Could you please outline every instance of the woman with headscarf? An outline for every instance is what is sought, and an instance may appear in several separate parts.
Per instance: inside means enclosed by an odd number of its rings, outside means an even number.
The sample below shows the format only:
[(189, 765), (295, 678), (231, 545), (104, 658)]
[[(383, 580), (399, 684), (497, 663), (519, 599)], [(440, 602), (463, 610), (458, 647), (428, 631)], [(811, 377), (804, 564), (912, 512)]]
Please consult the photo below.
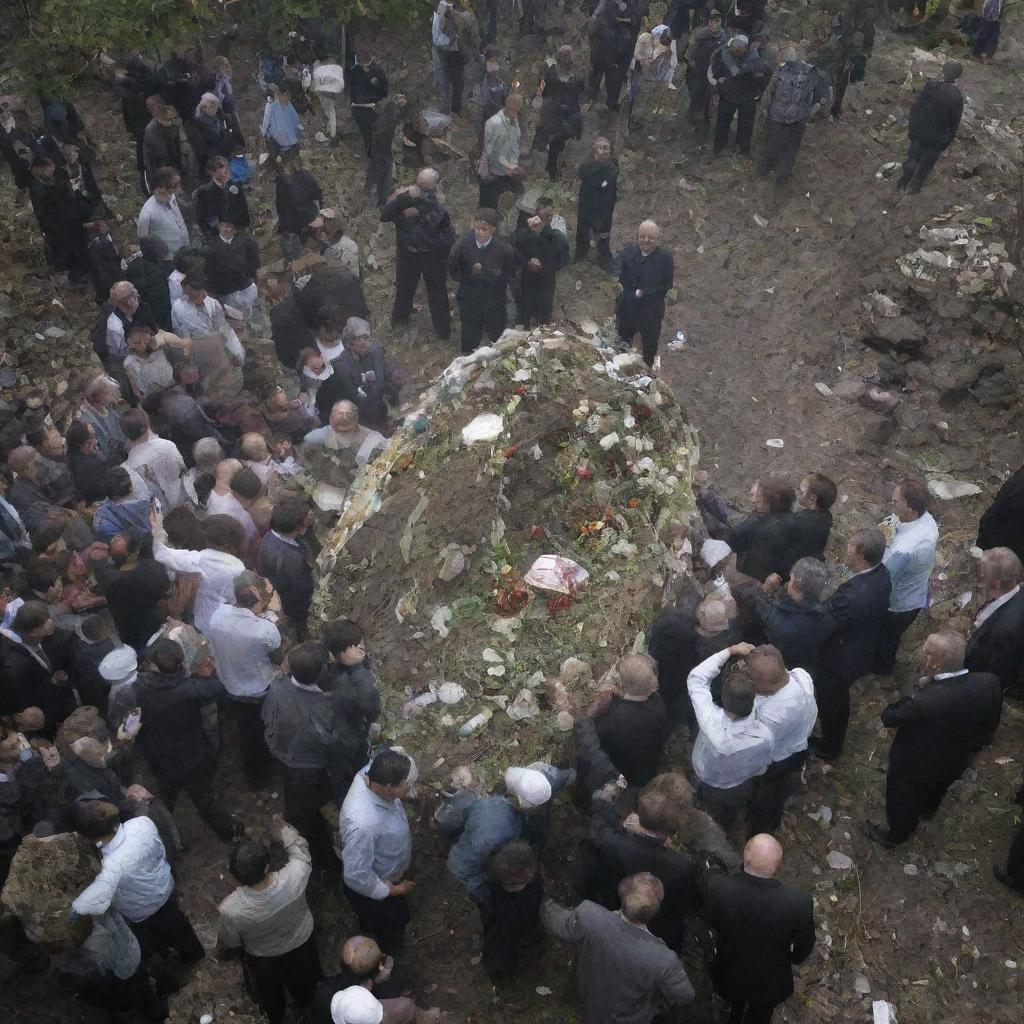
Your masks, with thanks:
[(197, 174), (204, 173), (212, 157), (222, 156), (230, 160), (238, 146), (244, 146), (244, 138), (236, 115), (223, 112), (219, 97), (212, 93), (203, 93), (194, 115), (185, 125), (186, 136), (193, 153)]

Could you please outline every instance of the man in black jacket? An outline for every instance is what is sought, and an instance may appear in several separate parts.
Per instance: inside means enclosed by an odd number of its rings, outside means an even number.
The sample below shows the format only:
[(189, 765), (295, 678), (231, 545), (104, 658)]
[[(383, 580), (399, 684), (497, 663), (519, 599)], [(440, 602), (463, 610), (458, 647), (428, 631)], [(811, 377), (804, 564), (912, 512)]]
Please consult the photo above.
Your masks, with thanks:
[(837, 487), (831, 479), (820, 473), (814, 472), (804, 477), (800, 482), (797, 494), (798, 510), (790, 515), (784, 524), (787, 542), (786, 571), (799, 559), (807, 557), (822, 561), (832, 527), (832, 515), (830, 510), (837, 498)]
[(876, 529), (857, 530), (848, 541), (845, 563), (854, 575), (842, 584), (824, 605), (836, 627), (824, 643), (819, 656), (818, 673), (814, 680), (822, 737), (810, 739), (809, 748), (814, 755), (826, 760), (835, 760), (842, 751), (850, 717), (850, 689), (857, 680), (873, 671), (883, 625), (889, 605), (891, 583), (888, 571), (881, 561), (886, 545), (884, 535)]
[(517, 315), (518, 323), (529, 328), (535, 323), (539, 325), (552, 323), (557, 272), (568, 263), (568, 243), (563, 233), (551, 227), (554, 215), (553, 200), (542, 196), (537, 202), (534, 215), (527, 220), (527, 224), (514, 233), (512, 244), (521, 266), (520, 287)]
[(965, 665), (971, 672), (991, 672), (998, 676), (1003, 689), (1020, 691), (1024, 681), (1024, 597), (1020, 587), (1024, 572), (1020, 559), (1008, 548), (993, 548), (984, 552), (978, 567), (979, 582), (987, 602), (975, 619), (975, 627), (967, 642)]
[(714, 875), (709, 884), (703, 916), (717, 933), (717, 949), (711, 972), (715, 992), (731, 1004), (730, 1024), (769, 1024), (775, 1007), (793, 994), (792, 967), (805, 961), (816, 944), (812, 897), (782, 884), (775, 877), (782, 861), (782, 848), (772, 836), (761, 834), (749, 839), (744, 850), (743, 871), (735, 876)]
[(455, 240), (455, 234), (448, 211), (442, 204), (438, 195), (440, 176), (434, 168), (425, 168), (418, 173), (414, 185), (399, 190), (383, 207), (380, 216), (382, 222), (394, 224), (396, 237), (395, 295), (391, 316), (392, 327), (404, 326), (408, 323), (416, 290), (422, 276), (426, 291), (434, 333), (441, 341), (450, 338), (450, 313), (445, 260)]
[(979, 525), (977, 544), (982, 550), (999, 547), (1009, 548), (1024, 562), (1024, 465), (1005, 481), (992, 503), (982, 516)]
[(681, 821), (670, 797), (665, 793), (653, 790), (641, 795), (635, 816), (631, 815), (621, 824), (614, 807), (600, 790), (592, 799), (590, 826), (582, 848), (583, 896), (609, 909), (619, 907), (618, 886), (622, 879), (642, 871), (648, 871), (662, 882), (666, 893), (660, 909), (648, 928), (672, 949), (678, 949), (682, 942), (688, 917), (699, 909), (699, 871), (685, 856), (668, 846), (668, 840), (679, 831)]
[(550, 180), (555, 182), (558, 172), (558, 161), (568, 139), (579, 139), (582, 132), (583, 118), (580, 103), (584, 90), (584, 81), (573, 73), (573, 55), (571, 46), (559, 46), (554, 64), (543, 68), (538, 95), (542, 97), (542, 103), (532, 147), (533, 151), (547, 149), (546, 171)]
[[(689, 41), (684, 54), (687, 66), (685, 78), (689, 101), (686, 121), (698, 131), (705, 131), (710, 123), (710, 107), (711, 85), (708, 79), (708, 70), (713, 55), (726, 41), (726, 35), (721, 26), (721, 15), (716, 11), (711, 11), (706, 24), (695, 31)], [(680, 6), (685, 12), (689, 7)]]
[(303, 168), (301, 158), (298, 154), (293, 154), (284, 160), (284, 173), (278, 175), (276, 186), (276, 207), (278, 218), (278, 230), (282, 237), (282, 246), (287, 260), (296, 259), (301, 253), (300, 234), (318, 215), (323, 196), (321, 186), (310, 172)]
[(368, 46), (360, 45), (355, 48), (354, 56), (355, 62), (348, 72), (348, 87), (350, 98), (352, 116), (360, 132), (367, 156), (369, 155), (377, 105), (388, 96), (388, 78), (383, 68), (371, 56)]
[(581, 165), (577, 174), (579, 180), (578, 213), (575, 246), (575, 261), (580, 262), (585, 259), (590, 247), (592, 233), (597, 243), (598, 264), (605, 272), (612, 270), (612, 257), (609, 241), (612, 222), (617, 198), (618, 162), (613, 159), (611, 143), (606, 137), (598, 136), (594, 142), (591, 158)]
[(220, 220), (226, 216), (239, 230), (250, 226), (250, 215), (244, 186), (231, 182), (228, 161), (224, 156), (214, 156), (208, 163), (206, 169), (210, 179), (198, 188), (196, 195), (197, 206), (196, 211), (197, 221), (204, 236), (211, 241), (216, 239)]
[(750, 46), (747, 35), (735, 35), (712, 55), (708, 73), (709, 82), (717, 86), (719, 99), (715, 130), (713, 151), (716, 156), (724, 149), (728, 141), (733, 117), (737, 116), (736, 148), (741, 154), (750, 155), (757, 103), (769, 82), (770, 70), (756, 49)]
[(378, 103), (376, 109), (367, 161), (367, 170), (363, 193), (375, 192), (378, 207), (383, 208), (392, 183), (394, 137), (405, 115), (407, 104), (407, 99), (404, 94), (397, 93)]
[(211, 292), (224, 304), (237, 308), (246, 313), (258, 302), (258, 296), (255, 281), (260, 265), (259, 245), (252, 236), (238, 233), (238, 226), (226, 212), (218, 217), (218, 231), (203, 250), (206, 272)]
[(312, 556), (305, 538), (307, 527), (307, 508), (304, 502), (296, 498), (287, 498), (275, 505), (271, 516), (270, 529), (261, 540), (257, 560), (257, 572), (270, 581), (281, 600), (282, 610), (301, 638), (305, 638), (310, 605), (314, 589), (312, 566)]
[(474, 217), (473, 230), (454, 243), (448, 258), (448, 269), (453, 279), (459, 282), (457, 297), (461, 319), (461, 352), (469, 355), (479, 346), (485, 327), (492, 343), (497, 342), (507, 325), (507, 289), (514, 272), (514, 253), (508, 242), (497, 234), (498, 216), (494, 209), (480, 208)]
[(234, 822), (212, 790), (216, 769), (216, 755), (207, 738), (203, 725), (201, 708), (225, 695), (221, 682), (213, 675), (188, 675), (183, 648), (173, 640), (161, 639), (154, 644), (148, 655), (154, 670), (141, 673), (133, 685), (135, 702), (141, 711), (142, 725), (139, 735), (139, 742), (156, 777), (163, 802), (172, 812), (181, 789), (189, 794), (199, 814), (221, 841), (229, 842), (234, 834)]
[(88, 269), (87, 245), (83, 225), (85, 217), (81, 204), (69, 185), (66, 172), (57, 170), (52, 160), (45, 157), (36, 157), (32, 162), (32, 180), (29, 184), (29, 193), (33, 210), (44, 239), (44, 253), (49, 264), (57, 271), (68, 272), (71, 284), (81, 283), (87, 279)]
[(948, 787), (962, 775), (969, 762), (971, 754), (990, 742), (1001, 718), (1002, 696), (998, 678), (989, 672), (969, 672), (964, 666), (965, 641), (952, 631), (930, 634), (923, 647), (925, 676), (916, 692), (888, 705), (881, 714), (882, 724), (897, 729), (890, 748), (886, 787), (887, 830), (869, 821), (861, 823), (864, 834), (889, 849), (907, 840), (917, 828), (920, 818), (934, 816)]
[[(140, 252), (128, 261), (123, 278), (134, 286), (140, 298), (140, 308), (149, 309), (154, 329), (171, 330), (171, 303), (168, 279), (168, 251), (166, 243), (157, 238), (147, 237), (139, 241)], [(102, 333), (106, 334), (106, 317)], [(109, 318), (110, 308), (105, 304)]]
[(618, 292), (617, 327), (620, 343), (626, 350), (631, 349), (635, 335), (640, 333), (643, 358), (648, 367), (652, 367), (656, 357), (665, 309), (665, 296), (674, 284), (674, 266), (671, 254), (658, 246), (661, 233), (659, 226), (652, 220), (644, 220), (638, 227), (637, 242), (629, 244), (615, 258), (615, 271), (618, 278)]
[(603, 77), (605, 85), (607, 106), (610, 111), (618, 111), (622, 87), (625, 81), (640, 25), (639, 9), (629, 0), (600, 0), (591, 21), (591, 68), (587, 86), (589, 94), (595, 101)]
[(915, 99), (909, 115), (909, 150), (896, 189), (919, 193), (941, 152), (951, 145), (957, 133), (963, 110), (963, 95), (955, 84), (964, 69), (958, 61), (950, 61), (941, 68), (942, 82), (928, 82)]

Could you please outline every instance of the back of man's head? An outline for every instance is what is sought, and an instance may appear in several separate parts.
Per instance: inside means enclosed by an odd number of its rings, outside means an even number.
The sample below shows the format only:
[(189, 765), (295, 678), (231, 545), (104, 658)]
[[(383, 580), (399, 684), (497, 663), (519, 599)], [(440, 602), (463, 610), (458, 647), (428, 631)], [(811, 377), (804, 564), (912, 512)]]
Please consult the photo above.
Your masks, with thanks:
[(109, 802), (98, 800), (78, 801), (73, 804), (72, 814), (76, 831), (86, 839), (95, 840), (105, 838), (118, 829), (120, 821), (118, 808)]
[(995, 547), (984, 551), (981, 560), (987, 582), (998, 582), (1004, 591), (1010, 590), (1024, 579), (1024, 567), (1016, 553), (1008, 547)]
[(536, 873), (536, 855), (527, 840), (517, 839), (507, 843), (492, 854), (488, 862), (486, 872), (489, 879), (501, 888), (508, 890), (521, 889), (532, 881)]
[(120, 423), (122, 431), (128, 441), (135, 441), (145, 436), (150, 429), (149, 418), (142, 409), (132, 409), (127, 411), (120, 416)]
[(957, 672), (964, 668), (966, 641), (962, 636), (954, 632), (946, 630), (937, 632), (929, 635), (925, 642), (924, 649), (926, 654), (936, 667), (938, 672)]
[(771, 878), (775, 876), (781, 864), (783, 854), (782, 847), (774, 837), (765, 833), (754, 835), (744, 847), (743, 857), (744, 873), (762, 878)]
[(618, 887), (618, 893), (623, 916), (633, 924), (646, 925), (657, 915), (664, 897), (664, 888), (662, 882), (649, 872), (641, 872), (622, 879)]
[(244, 546), (244, 531), (242, 525), (231, 516), (223, 514), (216, 514), (208, 517), (203, 524), (203, 529), (206, 545), (211, 548), (237, 556)]
[(879, 529), (862, 529), (854, 532), (849, 541), (869, 566), (873, 567), (878, 565), (882, 560), (885, 551), (886, 543), (884, 534)]
[(154, 643), (149, 651), (149, 658), (161, 673), (175, 673), (183, 667), (185, 660), (184, 650), (177, 641), (167, 638), (161, 638)]
[(746, 658), (747, 668), (755, 691), (761, 693), (774, 691), (786, 683), (788, 676), (787, 669), (781, 653), (777, 648), (768, 643), (755, 648)]
[(266, 844), (248, 839), (239, 839), (233, 843), (229, 856), (229, 869), (234, 878), (243, 885), (252, 886), (262, 881), (268, 872), (270, 865), (270, 853)]
[(409, 778), (411, 763), (408, 755), (387, 747), (376, 755), (370, 765), (367, 776), (370, 782), (383, 786), (399, 786)]
[(742, 674), (734, 673), (726, 678), (722, 688), (722, 705), (725, 711), (735, 719), (745, 719), (752, 713), (756, 692), (753, 684), (749, 678)]
[(817, 559), (810, 557), (805, 557), (798, 560), (793, 566), (790, 572), (791, 581), (799, 592), (801, 597), (801, 603), (811, 605), (819, 601), (828, 583), (828, 573), (824, 564)]
[(639, 823), (646, 830), (667, 837), (678, 831), (681, 821), (675, 802), (667, 792), (656, 790), (642, 792), (637, 807)]
[(327, 664), (327, 651), (323, 644), (315, 641), (310, 641), (297, 646), (290, 651), (288, 657), (288, 663), (291, 674), (298, 683), (309, 686), (317, 684)]
[(346, 967), (358, 978), (364, 978), (372, 976), (378, 969), (383, 958), (383, 954), (377, 942), (372, 938), (365, 936), (353, 936), (344, 942), (340, 950), (340, 961)]

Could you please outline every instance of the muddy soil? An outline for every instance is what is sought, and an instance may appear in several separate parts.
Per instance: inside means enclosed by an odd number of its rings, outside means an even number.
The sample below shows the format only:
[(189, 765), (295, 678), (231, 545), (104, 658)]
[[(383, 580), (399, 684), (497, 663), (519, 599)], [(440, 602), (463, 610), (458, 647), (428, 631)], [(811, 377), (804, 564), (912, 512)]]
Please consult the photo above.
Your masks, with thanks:
[[(942, 535), (934, 608), (910, 630), (895, 679), (867, 680), (858, 690), (847, 752), (833, 771), (812, 766), (783, 828), (786, 880), (815, 892), (820, 939), (779, 1019), (806, 1024), (871, 1020), (871, 999), (889, 999), (903, 1024), (1020, 1021), (1024, 939), (1022, 906), (993, 881), (989, 866), (1003, 857), (1017, 822), (1011, 797), (1021, 780), (1022, 709), (1008, 704), (998, 737), (948, 795), (935, 819), (897, 852), (882, 852), (857, 833), (857, 820), (881, 816), (887, 739), (877, 715), (896, 688), (916, 675), (911, 653), (930, 628), (951, 618), (965, 627), (977, 604), (954, 617), (955, 597), (974, 588), (969, 548), (979, 515), (1006, 472), (1020, 464), (1020, 349), (1004, 304), (978, 301), (940, 316), (941, 288), (930, 295), (908, 288), (895, 261), (918, 247), (919, 228), (945, 216), (1008, 243), (1015, 198), (1012, 179), (989, 153), (990, 131), (966, 125), (921, 195), (899, 198), (879, 168), (903, 157), (912, 38), (881, 31), (865, 84), (851, 88), (842, 120), (809, 128), (791, 186), (781, 190), (754, 180), (748, 162), (728, 157), (710, 163), (707, 144), (672, 116), (667, 126), (619, 137), (624, 175), (612, 245), (621, 246), (644, 216), (657, 217), (677, 262), (677, 296), (670, 304), (662, 341), (681, 329), (688, 335), (683, 352), (663, 355), (663, 374), (702, 433), (703, 465), (738, 512), (753, 478), (768, 468), (797, 475), (819, 468), (840, 483), (832, 554), (850, 531), (887, 515), (892, 484), (903, 474), (944, 472), (982, 486), (982, 494), (939, 504), (935, 511)], [(441, 1004), (455, 1020), (563, 1022), (572, 950), (543, 938), (526, 953), (521, 977), (495, 994), (478, 967), (476, 914), (445, 876), (443, 846), (427, 825), (428, 806), (412, 807), (417, 842), (408, 974), (424, 1005)], [(92, 303), (46, 279), (30, 211), (0, 194), (5, 277), (0, 306), (8, 331), (8, 383), (65, 399), (91, 370), (85, 335)], [(410, 376), (410, 395), (456, 353), (430, 339), (425, 303), (411, 329), (394, 336), (387, 326), (392, 284), (392, 239), (361, 192), (362, 168), (350, 124), (343, 147), (311, 152), (310, 164), (362, 251), (365, 286), (379, 336)], [(183, 798), (178, 815), (192, 846), (179, 871), (184, 901), (203, 940), (213, 948), (216, 903), (230, 889), (224, 854)], [(102, 85), (84, 84), (77, 100), (101, 148), (100, 179), (125, 218), (138, 212), (131, 158), (111, 96)], [(173, 1021), (257, 1019), (241, 986), (237, 964), (207, 962), (172, 1003)], [(1019, 75), (1004, 57), (986, 65), (968, 61), (962, 87), (980, 118), (1021, 128)], [(0, 1004), (15, 1021), (98, 1020), (44, 977), (20, 975), (4, 984)], [(929, 340), (911, 355), (864, 346), (865, 302), (874, 289), (888, 294), (918, 320)], [(566, 269), (559, 283), (556, 315), (572, 320), (603, 319), (611, 310), (611, 282), (590, 264)], [(425, 33), (382, 36), (378, 51), (409, 91), (432, 92)], [(562, 801), (547, 865), (548, 888), (559, 899), (572, 901), (579, 817)], [(332, 876), (311, 884), (325, 966), (355, 923)], [(544, 51), (580, 32), (555, 26), (545, 41), (509, 39), (511, 76), (531, 86)], [(695, 924), (685, 957), (698, 989), (698, 1003), (672, 1020), (710, 1021), (706, 934)], [(440, 168), (458, 230), (466, 230), (477, 197), (467, 163), (452, 160)], [(244, 790), (229, 752), (221, 776), (239, 811), (261, 821), (280, 809), (279, 792), (256, 796)], [(236, 60), (236, 82), (250, 131), (261, 107), (242, 48)], [(257, 232), (273, 256), (272, 189), (264, 178), (256, 187)], [(570, 226), (574, 225), (570, 170), (585, 154), (585, 141), (570, 147), (559, 200)], [(892, 416), (860, 403), (863, 392), (875, 385), (895, 390), (901, 401)], [(832, 871), (824, 858), (834, 848), (852, 857), (853, 870)], [(57, 345), (31, 333), (51, 322), (70, 331)], [(597, 108), (588, 113), (584, 141), (610, 126)], [(367, 595), (371, 618), (394, 597)], [(687, 750), (678, 741), (671, 761), (685, 764)], [(831, 826), (821, 827), (820, 807), (832, 811)], [(983, 378), (1005, 385), (990, 392)]]

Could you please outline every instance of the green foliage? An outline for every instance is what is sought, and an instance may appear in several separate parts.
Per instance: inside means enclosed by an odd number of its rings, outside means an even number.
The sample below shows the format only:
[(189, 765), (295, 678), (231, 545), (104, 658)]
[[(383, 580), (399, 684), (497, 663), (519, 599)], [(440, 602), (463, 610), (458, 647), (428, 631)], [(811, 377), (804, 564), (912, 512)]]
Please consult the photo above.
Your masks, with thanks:
[(13, 63), (20, 74), (39, 87), (60, 91), (89, 68), (100, 53), (158, 52), (159, 56), (166, 57), (171, 47), (195, 37), (197, 30), (213, 21), (214, 11), (205, 0), (94, 0), (14, 0), (5, 12), (13, 40)]

